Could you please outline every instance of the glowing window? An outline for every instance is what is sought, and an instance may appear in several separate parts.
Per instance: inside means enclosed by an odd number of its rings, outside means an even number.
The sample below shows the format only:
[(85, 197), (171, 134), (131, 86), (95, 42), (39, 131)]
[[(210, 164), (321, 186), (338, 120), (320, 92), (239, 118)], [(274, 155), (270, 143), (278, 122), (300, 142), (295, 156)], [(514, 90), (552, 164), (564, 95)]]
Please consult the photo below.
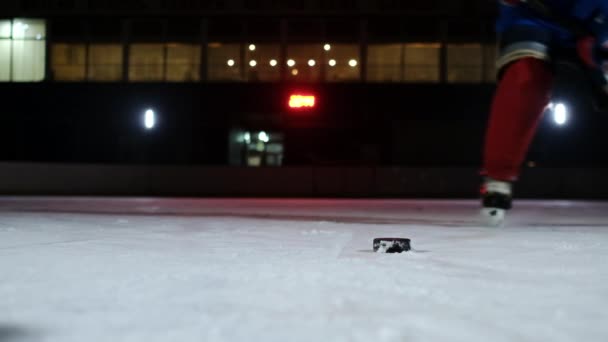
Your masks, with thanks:
[(122, 78), (123, 47), (119, 44), (92, 44), (89, 48), (88, 64), (89, 64), (87, 79), (95, 81), (120, 81)]
[(327, 81), (353, 81), (360, 80), (360, 56), (359, 45), (355, 44), (331, 44), (331, 49), (326, 54), (328, 59), (336, 61), (334, 65), (327, 70)]
[(242, 73), (243, 68), (249, 64), (241, 65), (240, 58), (240, 54), (241, 44), (228, 44), (217, 42), (213, 42), (208, 45), (208, 76), (210, 81), (238, 81), (243, 80), (244, 76)]
[(64, 81), (81, 81), (85, 79), (86, 49), (85, 45), (81, 44), (53, 44), (51, 51), (51, 66), (53, 74), (53, 80)]
[[(288, 73), (289, 79), (301, 82), (318, 82), (321, 78), (320, 68), (310, 67), (308, 63), (310, 60), (321, 61), (325, 52), (322, 44), (292, 44), (288, 46), (288, 59), (287, 64), (289, 68)], [(297, 73), (293, 71), (297, 69)]]
[(167, 62), (166, 81), (183, 81), (188, 82), (200, 80), (200, 71), (201, 49), (199, 45), (181, 44), (167, 44)]
[(161, 44), (134, 44), (130, 46), (129, 75), (129, 81), (159, 81), (164, 80), (164, 46)]
[(367, 80), (371, 82), (401, 82), (403, 79), (403, 56), (404, 44), (375, 44), (368, 47), (368, 57)]
[(405, 65), (404, 76), (404, 80), (408, 82), (439, 82), (440, 58), (439, 59), (440, 50), (440, 44), (436, 43), (412, 43), (410, 44), (405, 44), (404, 51), (404, 61)]
[(447, 80), (451, 83), (477, 83), (482, 81), (483, 73), (482, 48), (480, 44), (449, 44), (447, 47)]
[(46, 46), (46, 22), (43, 20), (21, 19), (17, 19), (0, 21), (0, 81), (36, 82), (44, 80), (45, 72)]

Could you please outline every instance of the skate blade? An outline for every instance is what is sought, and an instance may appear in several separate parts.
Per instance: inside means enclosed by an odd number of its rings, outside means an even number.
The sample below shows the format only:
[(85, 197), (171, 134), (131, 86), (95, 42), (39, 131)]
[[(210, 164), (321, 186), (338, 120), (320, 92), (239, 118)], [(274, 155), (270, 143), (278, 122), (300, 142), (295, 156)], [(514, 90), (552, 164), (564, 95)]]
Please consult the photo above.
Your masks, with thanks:
[(506, 215), (506, 210), (502, 209), (494, 208), (483, 208), (481, 211), (481, 216), (483, 221), (487, 226), (492, 227), (499, 227), (503, 226), (505, 221)]

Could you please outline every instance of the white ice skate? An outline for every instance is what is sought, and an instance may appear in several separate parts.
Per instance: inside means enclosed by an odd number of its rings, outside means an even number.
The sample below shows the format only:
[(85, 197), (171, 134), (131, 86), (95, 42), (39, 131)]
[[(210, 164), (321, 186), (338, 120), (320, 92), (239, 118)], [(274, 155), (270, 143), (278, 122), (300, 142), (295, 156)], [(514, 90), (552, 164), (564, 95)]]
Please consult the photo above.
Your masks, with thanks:
[(481, 215), (486, 225), (493, 227), (498, 227), (504, 224), (506, 213), (512, 206), (512, 184), (509, 182), (499, 181), (488, 178), (484, 182), (481, 189), (482, 205)]

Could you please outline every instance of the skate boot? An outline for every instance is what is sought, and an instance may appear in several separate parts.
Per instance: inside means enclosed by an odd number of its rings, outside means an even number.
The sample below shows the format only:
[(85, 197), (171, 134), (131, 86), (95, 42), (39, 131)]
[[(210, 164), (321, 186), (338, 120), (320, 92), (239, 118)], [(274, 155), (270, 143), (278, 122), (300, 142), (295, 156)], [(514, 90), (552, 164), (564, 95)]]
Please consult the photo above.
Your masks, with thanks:
[(487, 177), (482, 185), (480, 193), (482, 201), (482, 209), (481, 213), (483, 218), (489, 226), (495, 227), (500, 226), (504, 223), (506, 213), (512, 206), (512, 186), (511, 182), (499, 181)]

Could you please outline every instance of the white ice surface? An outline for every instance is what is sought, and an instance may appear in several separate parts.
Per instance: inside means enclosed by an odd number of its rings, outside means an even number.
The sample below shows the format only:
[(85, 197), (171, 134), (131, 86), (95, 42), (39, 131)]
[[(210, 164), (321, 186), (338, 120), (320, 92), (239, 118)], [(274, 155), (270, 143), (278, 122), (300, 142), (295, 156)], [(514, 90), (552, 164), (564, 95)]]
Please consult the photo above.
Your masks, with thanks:
[[(517, 202), (504, 228), (483, 228), (477, 221), (477, 201), (181, 199), (18, 198), (0, 197), (0, 342), (43, 341), (64, 342), (119, 341), (261, 341), (265, 342), (314, 341), (493, 341), (608, 341), (608, 203), (568, 202)], [(411, 237), (414, 252), (397, 255), (371, 253), (373, 237)]]

